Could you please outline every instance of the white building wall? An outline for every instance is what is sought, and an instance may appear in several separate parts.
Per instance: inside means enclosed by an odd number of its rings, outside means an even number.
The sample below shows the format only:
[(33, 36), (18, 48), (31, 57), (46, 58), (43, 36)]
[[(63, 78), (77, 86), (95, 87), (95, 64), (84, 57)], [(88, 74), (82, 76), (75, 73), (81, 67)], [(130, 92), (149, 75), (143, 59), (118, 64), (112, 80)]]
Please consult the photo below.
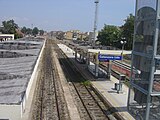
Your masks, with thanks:
[[(14, 34), (0, 34), (0, 36), (4, 37), (2, 36), (6, 37), (4, 36), (13, 37), (11, 38), (7, 38), (6, 40), (14, 40)], [(2, 39), (4, 40), (6, 39)]]

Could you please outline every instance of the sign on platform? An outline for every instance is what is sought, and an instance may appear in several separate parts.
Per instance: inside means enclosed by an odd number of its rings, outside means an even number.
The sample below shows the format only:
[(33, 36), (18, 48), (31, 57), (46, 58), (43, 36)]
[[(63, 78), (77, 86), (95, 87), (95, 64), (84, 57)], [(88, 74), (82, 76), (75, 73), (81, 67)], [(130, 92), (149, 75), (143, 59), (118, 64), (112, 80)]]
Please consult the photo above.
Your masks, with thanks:
[(122, 60), (122, 56), (113, 56), (100, 54), (99, 56), (98, 54), (98, 57), (99, 61), (103, 61), (114, 60)]

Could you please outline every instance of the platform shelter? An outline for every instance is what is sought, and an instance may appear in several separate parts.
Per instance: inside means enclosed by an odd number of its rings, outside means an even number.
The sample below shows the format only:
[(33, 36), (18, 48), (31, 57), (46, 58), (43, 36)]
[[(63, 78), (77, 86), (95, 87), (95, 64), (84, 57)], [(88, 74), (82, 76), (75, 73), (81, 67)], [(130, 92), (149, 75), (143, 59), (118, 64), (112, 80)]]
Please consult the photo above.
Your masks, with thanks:
[[(81, 62), (85, 61), (86, 64), (89, 70), (94, 76), (98, 78), (98, 77), (103, 76), (103, 73), (106, 73), (106, 75), (109, 79), (110, 78), (111, 70), (111, 61), (116, 60), (122, 60), (122, 50), (108, 50), (92, 49), (88, 49), (84, 47), (76, 47), (75, 50), (75, 59)], [(105, 61), (109, 62), (107, 71), (105, 71), (99, 67), (99, 63), (102, 62), (107, 62)], [(130, 54), (131, 54), (131, 51), (125, 51), (124, 49), (123, 54), (123, 55)], [(104, 58), (101, 58), (102, 57)]]

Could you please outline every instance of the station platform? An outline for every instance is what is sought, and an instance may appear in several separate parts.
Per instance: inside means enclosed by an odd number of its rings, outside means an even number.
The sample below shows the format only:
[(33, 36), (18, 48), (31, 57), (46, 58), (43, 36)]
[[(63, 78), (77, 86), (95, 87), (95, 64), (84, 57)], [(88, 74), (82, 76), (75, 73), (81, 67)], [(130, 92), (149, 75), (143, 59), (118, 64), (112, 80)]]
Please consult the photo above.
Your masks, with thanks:
[(125, 84), (122, 83), (122, 91), (121, 93), (117, 93), (117, 90), (115, 90), (115, 83), (118, 83), (119, 81), (119, 80), (112, 76), (111, 76), (110, 80), (103, 78), (96, 78), (88, 71), (87, 66), (86, 64), (80, 64), (74, 59), (75, 57), (74, 55), (75, 51), (67, 47), (66, 45), (62, 44), (58, 44), (59, 47), (68, 57), (81, 72), (86, 79), (91, 80), (91, 83), (93, 87), (99, 94), (103, 96), (103, 98), (111, 105), (109, 106), (116, 109), (116, 112), (122, 119), (127, 120), (135, 120), (127, 110), (127, 106), (128, 92), (129, 89), (128, 88)]

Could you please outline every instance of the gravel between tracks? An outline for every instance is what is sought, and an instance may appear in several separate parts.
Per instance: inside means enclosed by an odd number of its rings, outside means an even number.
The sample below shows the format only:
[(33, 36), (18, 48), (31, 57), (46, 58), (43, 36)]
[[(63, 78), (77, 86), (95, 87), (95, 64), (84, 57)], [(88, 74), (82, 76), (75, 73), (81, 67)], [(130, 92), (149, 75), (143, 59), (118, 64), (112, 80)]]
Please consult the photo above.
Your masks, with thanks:
[(45, 47), (42, 61), (42, 65), (40, 78), (38, 81), (37, 87), (36, 90), (34, 104), (32, 114), (32, 120), (68, 120), (70, 119), (68, 111), (64, 97), (62, 87), (60, 82), (58, 81), (59, 79), (57, 71), (57, 69), (54, 64), (53, 61), (54, 63), (52, 56), (52, 48), (50, 40), (48, 40), (46, 41), (46, 45)]

